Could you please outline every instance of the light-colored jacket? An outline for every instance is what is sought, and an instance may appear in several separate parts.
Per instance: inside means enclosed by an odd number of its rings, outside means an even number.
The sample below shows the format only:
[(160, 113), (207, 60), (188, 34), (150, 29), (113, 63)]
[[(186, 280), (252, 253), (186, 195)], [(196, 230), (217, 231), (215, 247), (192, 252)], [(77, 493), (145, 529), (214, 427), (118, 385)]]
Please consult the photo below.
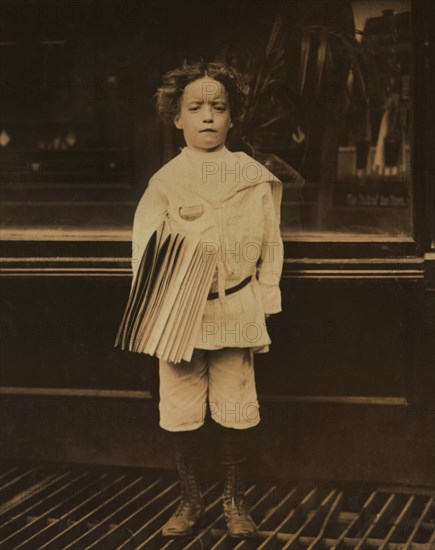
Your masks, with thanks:
[[(210, 292), (218, 292), (218, 299), (207, 300), (195, 347), (205, 349), (218, 349), (226, 347), (250, 347), (257, 353), (268, 352), (271, 341), (265, 322), (265, 315), (281, 312), (281, 293), (279, 285), (283, 264), (283, 244), (280, 232), (280, 206), (282, 194), (282, 184), (270, 171), (244, 152), (230, 152), (227, 148), (213, 153), (193, 151), (185, 147), (180, 153), (153, 175), (137, 207), (134, 218), (132, 241), (132, 258), (133, 278), (137, 275), (140, 259), (150, 236), (165, 218), (177, 225), (186, 233), (198, 234), (204, 242), (219, 247), (217, 266), (213, 278)], [(236, 285), (249, 276), (253, 276), (251, 282), (236, 292), (226, 295), (224, 290)]]

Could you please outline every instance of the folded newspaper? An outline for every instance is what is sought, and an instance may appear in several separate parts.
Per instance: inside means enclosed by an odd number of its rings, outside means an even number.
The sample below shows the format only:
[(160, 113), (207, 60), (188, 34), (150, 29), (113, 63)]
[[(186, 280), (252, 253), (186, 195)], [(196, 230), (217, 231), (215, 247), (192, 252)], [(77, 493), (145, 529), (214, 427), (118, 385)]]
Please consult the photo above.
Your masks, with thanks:
[(149, 239), (141, 259), (137, 275), (132, 285), (124, 314), (116, 338), (114, 346), (120, 346), (124, 350), (152, 355), (174, 363), (191, 360), (213, 275), (216, 266), (218, 249), (205, 244), (199, 236), (187, 235), (180, 231), (174, 231), (166, 219), (153, 233)]

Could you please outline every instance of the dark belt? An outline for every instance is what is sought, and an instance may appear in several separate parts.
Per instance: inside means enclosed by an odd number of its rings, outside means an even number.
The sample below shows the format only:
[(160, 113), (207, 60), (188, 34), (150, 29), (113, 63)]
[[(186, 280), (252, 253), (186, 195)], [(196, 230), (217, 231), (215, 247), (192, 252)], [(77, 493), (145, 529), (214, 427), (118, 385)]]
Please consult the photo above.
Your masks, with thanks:
[[(225, 295), (228, 295), (236, 292), (241, 289), (245, 286), (251, 281), (252, 277), (253, 276), (249, 276), (236, 285), (227, 289), (225, 289)], [(218, 298), (220, 293), (216, 292), (208, 293), (207, 300), (213, 300)]]

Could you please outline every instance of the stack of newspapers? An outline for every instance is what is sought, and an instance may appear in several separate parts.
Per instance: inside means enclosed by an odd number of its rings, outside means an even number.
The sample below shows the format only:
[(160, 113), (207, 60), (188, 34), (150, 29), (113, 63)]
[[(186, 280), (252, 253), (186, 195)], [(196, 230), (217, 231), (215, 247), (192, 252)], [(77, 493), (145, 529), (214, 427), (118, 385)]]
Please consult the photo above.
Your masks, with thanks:
[(174, 363), (191, 360), (217, 261), (217, 247), (206, 246), (199, 237), (187, 235), (180, 231), (174, 231), (166, 219), (151, 235), (144, 251), (136, 277), (133, 282), (125, 311), (116, 338), (114, 346), (120, 346), (124, 350), (152, 355)]

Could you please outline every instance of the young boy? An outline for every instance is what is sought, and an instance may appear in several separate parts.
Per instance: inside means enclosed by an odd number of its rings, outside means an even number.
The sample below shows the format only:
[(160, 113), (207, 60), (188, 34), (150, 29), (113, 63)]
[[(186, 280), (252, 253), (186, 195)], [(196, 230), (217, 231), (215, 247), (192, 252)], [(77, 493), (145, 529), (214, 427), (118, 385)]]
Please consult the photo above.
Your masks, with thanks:
[(200, 235), (205, 244), (219, 247), (217, 264), (191, 361), (174, 364), (159, 359), (160, 393), (160, 426), (172, 434), (181, 490), (181, 500), (176, 511), (163, 527), (163, 536), (185, 536), (192, 533), (203, 519), (204, 507), (196, 467), (198, 429), (203, 425), (207, 404), (212, 418), (222, 432), (221, 461), (225, 468), (223, 495), (223, 510), (230, 536), (240, 538), (252, 535), (256, 528), (245, 504), (243, 468), (247, 458), (246, 432), (260, 421), (255, 383), (253, 354), (268, 352), (270, 341), (265, 321), (267, 316), (281, 311), (280, 280), (283, 262), (283, 246), (279, 228), (280, 216), (281, 182), (263, 166), (243, 152), (230, 152), (225, 146), (228, 131), (241, 117), (246, 96), (246, 84), (234, 69), (221, 62), (186, 64), (166, 74), (156, 95), (158, 115), (182, 131), (186, 145), (177, 156), (165, 165), (152, 178), (135, 211), (133, 230), (133, 276), (137, 275), (139, 260), (154, 229), (167, 217), (187, 234)]

